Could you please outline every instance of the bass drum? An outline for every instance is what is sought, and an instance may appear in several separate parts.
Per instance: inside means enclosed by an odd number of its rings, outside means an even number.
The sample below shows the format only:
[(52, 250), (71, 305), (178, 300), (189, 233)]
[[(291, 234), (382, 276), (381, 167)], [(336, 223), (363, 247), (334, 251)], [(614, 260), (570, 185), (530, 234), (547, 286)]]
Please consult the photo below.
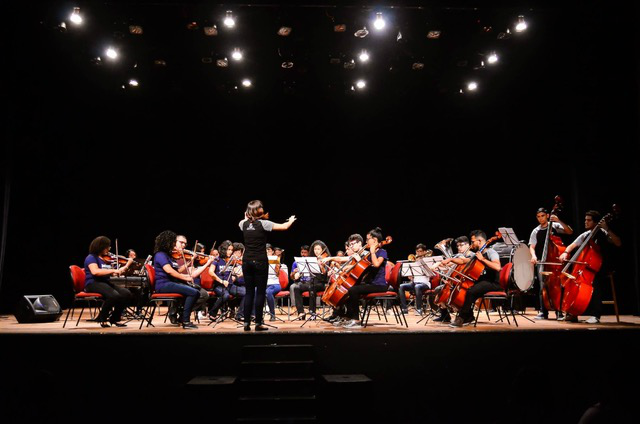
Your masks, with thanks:
[(529, 248), (525, 243), (521, 243), (514, 248), (511, 261), (513, 264), (511, 274), (511, 278), (517, 289), (524, 293), (528, 291), (534, 286), (534, 274), (535, 276), (534, 266), (531, 262), (532, 256)]

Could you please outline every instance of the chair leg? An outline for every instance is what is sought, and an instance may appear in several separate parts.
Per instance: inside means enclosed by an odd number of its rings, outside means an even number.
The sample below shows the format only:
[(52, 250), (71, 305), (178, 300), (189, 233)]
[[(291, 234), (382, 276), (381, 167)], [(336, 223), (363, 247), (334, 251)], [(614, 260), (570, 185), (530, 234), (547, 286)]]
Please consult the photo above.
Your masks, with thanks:
[(609, 272), (609, 277), (610, 281), (613, 300), (614, 311), (615, 311), (617, 322), (620, 323), (619, 312), (618, 308), (616, 292), (615, 290), (613, 274)]
[(76, 322), (76, 327), (78, 326), (84, 311), (85, 307), (84, 304), (81, 309), (81, 311)]
[[(65, 318), (63, 325), (63, 328), (65, 328), (66, 324), (71, 312), (74, 310), (74, 306), (72, 306), (68, 311)], [(72, 317), (74, 316), (72, 315), (71, 315)]]
[[(476, 317), (474, 323), (474, 328), (475, 326), (476, 328), (480, 313), (480, 308), (478, 308), (478, 310), (476, 314)], [(482, 297), (481, 300), (481, 306), (484, 301), (484, 297)]]

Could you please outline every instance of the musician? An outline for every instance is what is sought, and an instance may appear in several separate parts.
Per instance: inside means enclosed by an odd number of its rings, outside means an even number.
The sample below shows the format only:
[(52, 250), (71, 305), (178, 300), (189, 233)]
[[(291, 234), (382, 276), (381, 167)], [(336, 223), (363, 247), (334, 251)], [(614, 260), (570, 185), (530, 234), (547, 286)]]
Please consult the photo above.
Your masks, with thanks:
[[(190, 275), (193, 279), (193, 284), (200, 292), (200, 296), (192, 309), (198, 313), (200, 318), (204, 318), (202, 311), (204, 311), (209, 300), (209, 295), (207, 291), (201, 287), (201, 280), (200, 276), (211, 264), (214, 258), (208, 258), (206, 263), (204, 265), (197, 267), (195, 266), (196, 254), (190, 259), (185, 261), (184, 259), (178, 257), (177, 262), (181, 273)], [(184, 247), (188, 244), (186, 236), (178, 234), (176, 242), (175, 251), (183, 253)], [(172, 315), (176, 312), (170, 309), (169, 316), (172, 323), (177, 323), (177, 317)], [(204, 252), (204, 245), (199, 243), (196, 246), (196, 252)]]
[[(292, 289), (294, 292), (295, 305), (298, 315), (298, 319), (305, 319), (306, 315), (304, 311), (302, 293), (308, 291), (309, 293), (309, 310), (311, 314), (315, 313), (316, 307), (316, 292), (323, 290), (327, 282), (326, 266), (322, 265), (321, 270), (324, 272), (320, 274), (312, 273), (308, 282), (294, 285)], [(325, 243), (320, 240), (316, 240), (311, 245), (310, 250), (318, 260), (331, 256), (328, 248)]]
[(279, 277), (281, 265), (279, 256), (275, 253), (275, 249), (269, 244), (267, 244), (267, 253), (269, 264), (268, 277), (266, 291), (266, 301), (270, 316), (270, 321), (276, 321), (275, 312), (275, 295), (281, 291), (281, 287)]
[[(592, 316), (584, 322), (589, 324), (595, 324), (599, 323), (602, 312), (602, 304), (601, 293), (603, 284), (606, 284), (605, 278), (606, 274), (604, 265), (595, 276), (593, 283), (593, 291), (590, 303), (584, 314)], [(585, 213), (585, 231), (577, 237), (575, 241), (568, 246), (563, 254), (559, 257), (563, 263), (570, 259), (572, 252), (579, 248), (589, 236), (590, 232), (597, 226), (602, 217), (598, 211), (590, 210)], [(602, 220), (599, 231), (593, 236), (592, 241), (601, 248), (599, 253), (606, 259), (605, 248), (606, 245), (612, 245), (616, 247), (620, 247), (622, 243), (620, 238), (612, 231), (605, 220)], [(567, 314), (565, 320), (569, 322), (578, 322), (577, 317)]]
[(127, 324), (120, 323), (121, 317), (123, 311), (132, 299), (132, 294), (128, 289), (118, 287), (109, 281), (109, 277), (114, 275), (119, 276), (126, 272), (134, 259), (129, 259), (127, 263), (123, 267), (116, 269), (102, 257), (108, 257), (111, 246), (111, 240), (104, 236), (99, 236), (92, 241), (89, 247), (89, 253), (84, 262), (85, 278), (85, 291), (102, 294), (104, 301), (99, 313), (95, 320), (103, 327), (108, 327), (112, 325), (119, 327), (123, 327)]
[[(357, 263), (362, 257), (357, 253), (363, 248), (364, 238), (359, 234), (356, 233), (349, 236), (348, 240), (345, 243), (345, 248), (346, 256), (340, 257), (325, 258), (321, 261), (326, 262), (334, 261), (337, 265), (354, 259)], [(332, 313), (328, 319), (333, 325), (338, 327), (344, 325), (348, 321), (347, 317), (346, 308), (344, 305), (338, 308), (332, 308)], [(349, 267), (342, 270), (345, 272), (349, 271)], [(365, 250), (362, 254), (365, 255), (369, 253)]]
[[(448, 266), (456, 266), (465, 263), (461, 258), (467, 257), (470, 258), (474, 255), (470, 248), (469, 240), (467, 236), (461, 236), (456, 238), (454, 242), (456, 245), (458, 253), (451, 258), (444, 259), (438, 266), (446, 272)], [(433, 320), (435, 322), (450, 323), (451, 321), (449, 310), (445, 307), (440, 309), (440, 315)], [(444, 287), (444, 283), (434, 289), (437, 296)]]
[(233, 242), (233, 256), (235, 259), (235, 264), (232, 270), (232, 279), (233, 283), (228, 287), (229, 294), (234, 297), (233, 301), (231, 303), (234, 310), (237, 306), (237, 313), (235, 314), (235, 318), (240, 321), (244, 321), (244, 308), (243, 304), (246, 293), (246, 288), (241, 263), (244, 253), (245, 248), (243, 244), (238, 242)]
[(156, 237), (155, 241), (153, 263), (156, 278), (155, 287), (155, 291), (159, 293), (180, 293), (185, 297), (181, 319), (183, 329), (195, 329), (198, 327), (190, 321), (191, 312), (194, 305), (200, 296), (200, 290), (191, 286), (193, 280), (191, 276), (182, 273), (176, 259), (172, 258), (172, 253), (178, 244), (184, 249), (187, 240), (182, 240), (178, 243), (176, 233), (172, 231), (167, 230), (162, 232)]
[[(290, 304), (295, 306), (296, 302), (295, 297), (295, 293), (293, 289), (296, 285), (303, 283), (308, 283), (311, 279), (311, 274), (306, 270), (303, 272), (300, 271), (297, 262), (294, 261), (291, 269), (289, 290), (290, 292)], [(308, 245), (303, 245), (300, 249), (300, 257), (309, 257), (309, 249), (310, 249)]]
[[(563, 222), (555, 215), (549, 215), (549, 212), (544, 208), (539, 208), (536, 213), (536, 218), (539, 224), (538, 226), (534, 228), (530, 236), (529, 242), (529, 246), (532, 257), (531, 261), (534, 265), (538, 262), (538, 258), (542, 258), (544, 246), (550, 222), (552, 234), (564, 234), (569, 235), (573, 233), (572, 228)], [(548, 312), (544, 304), (543, 297), (543, 286), (542, 281), (539, 281), (540, 285), (539, 299), (540, 305), (540, 312), (534, 319), (548, 319)], [(561, 311), (556, 311), (556, 318), (560, 318), (562, 315)]]
[[(502, 267), (500, 261), (499, 255), (493, 248), (487, 248), (481, 253), (480, 248), (486, 244), (486, 234), (480, 230), (476, 230), (471, 233), (471, 248), (475, 253), (475, 259), (483, 263), (485, 267), (482, 273), (478, 279), (467, 291), (464, 303), (457, 317), (449, 326), (460, 327), (472, 323), (474, 320), (472, 308), (476, 301), (484, 294), (493, 291), (501, 291), (502, 289), (499, 283), (499, 273)], [(459, 259), (467, 263), (473, 259), (464, 257)]]
[(220, 244), (219, 249), (220, 256), (218, 258), (209, 269), (209, 274), (214, 280), (214, 285), (213, 290), (216, 295), (216, 300), (209, 310), (209, 315), (211, 319), (215, 319), (221, 307), (226, 304), (229, 300), (230, 295), (228, 287), (233, 283), (234, 278), (232, 275), (232, 266), (229, 262), (233, 254), (233, 243), (229, 240), (225, 240)]
[(244, 304), (244, 331), (251, 331), (251, 311), (253, 307), (255, 298), (256, 320), (255, 331), (264, 331), (269, 329), (263, 323), (263, 312), (268, 274), (268, 261), (266, 249), (267, 233), (274, 230), (281, 231), (288, 230), (296, 220), (295, 215), (290, 216), (286, 223), (280, 224), (268, 220), (268, 215), (264, 210), (263, 203), (257, 199), (248, 203), (244, 218), (238, 225), (243, 232), (245, 249), (242, 268), (247, 292)]
[(369, 282), (363, 282), (348, 289), (347, 310), (346, 314), (348, 319), (343, 326), (346, 328), (353, 328), (362, 325), (359, 314), (359, 304), (360, 296), (364, 294), (383, 292), (387, 292), (388, 284), (385, 277), (386, 265), (388, 258), (387, 251), (379, 246), (383, 240), (381, 228), (377, 227), (366, 234), (367, 245), (370, 253), (369, 260), (371, 263), (372, 271), (368, 278)]
[[(424, 275), (413, 276), (407, 277), (412, 281), (400, 284), (398, 291), (400, 300), (401, 308), (404, 314), (408, 313), (406, 294), (407, 291), (415, 294), (415, 299), (416, 315), (421, 316), (423, 313), (423, 293), (431, 288), (430, 278)], [(417, 259), (427, 256), (427, 246), (421, 243), (415, 247), (415, 258)]]

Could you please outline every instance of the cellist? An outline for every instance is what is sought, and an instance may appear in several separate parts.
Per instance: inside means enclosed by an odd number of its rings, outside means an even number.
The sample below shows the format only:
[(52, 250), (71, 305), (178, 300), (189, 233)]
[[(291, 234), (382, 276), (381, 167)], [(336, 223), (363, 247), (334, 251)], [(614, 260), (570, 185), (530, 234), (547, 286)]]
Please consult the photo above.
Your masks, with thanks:
[[(606, 272), (603, 272), (604, 266), (595, 276), (593, 283), (593, 293), (585, 314), (592, 316), (585, 322), (589, 324), (596, 324), (600, 322), (602, 306), (601, 293), (604, 277)], [(570, 244), (559, 258), (563, 263), (570, 258), (571, 252), (580, 247), (587, 238), (591, 232), (601, 220), (601, 215), (598, 211), (590, 210), (585, 213), (585, 227), (586, 231), (579, 235), (574, 242)], [(611, 244), (617, 247), (621, 247), (621, 240), (610, 228), (604, 219), (600, 224), (600, 231), (597, 232), (592, 239), (594, 243), (602, 248), (605, 244)], [(577, 322), (578, 318), (568, 313), (564, 320), (571, 322)], [(604, 259), (605, 255), (601, 248), (600, 252)]]
[[(538, 226), (534, 228), (530, 236), (529, 242), (529, 246), (532, 257), (531, 262), (535, 265), (543, 255), (543, 250), (547, 232), (549, 227), (549, 222), (551, 222), (551, 228), (552, 234), (562, 234), (569, 235), (573, 233), (573, 229), (568, 225), (560, 220), (556, 215), (550, 215), (547, 209), (540, 207), (536, 213), (536, 218), (539, 224)], [(543, 282), (539, 280), (540, 288), (540, 312), (534, 319), (548, 319), (548, 313), (543, 300)], [(556, 311), (556, 318), (562, 318), (562, 312)]]
[(463, 257), (458, 259), (467, 263), (473, 260), (480, 261), (484, 266), (483, 272), (475, 283), (467, 291), (464, 302), (457, 317), (449, 326), (460, 327), (470, 324), (474, 321), (473, 312), (472, 308), (476, 301), (486, 293), (493, 291), (500, 291), (502, 289), (498, 281), (500, 271), (502, 267), (500, 261), (498, 253), (492, 248), (485, 248), (483, 252), (479, 251), (487, 242), (486, 234), (480, 230), (474, 230), (471, 234), (471, 249), (476, 252), (474, 257), (470, 259)]

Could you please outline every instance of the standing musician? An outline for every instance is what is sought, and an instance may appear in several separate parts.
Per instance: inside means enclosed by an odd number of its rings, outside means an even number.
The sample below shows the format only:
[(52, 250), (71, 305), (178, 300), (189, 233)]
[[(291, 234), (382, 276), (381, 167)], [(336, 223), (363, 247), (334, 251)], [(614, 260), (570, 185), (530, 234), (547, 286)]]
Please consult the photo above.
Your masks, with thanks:
[[(412, 281), (400, 284), (398, 291), (400, 300), (401, 308), (404, 314), (408, 314), (408, 310), (406, 296), (406, 291), (408, 291), (415, 294), (416, 315), (421, 316), (423, 313), (423, 309), (422, 305), (423, 301), (423, 292), (431, 288), (430, 278), (424, 275), (420, 275), (413, 277), (407, 277)], [(427, 256), (427, 246), (421, 243), (415, 247), (415, 256), (414, 261), (423, 257)]]
[[(327, 268), (323, 264), (321, 267), (322, 274), (312, 273), (308, 282), (294, 285), (292, 289), (294, 292), (295, 305), (298, 315), (298, 319), (302, 320), (305, 319), (306, 315), (304, 311), (302, 293), (308, 291), (309, 293), (309, 310), (311, 313), (315, 313), (316, 307), (316, 293), (324, 288), (327, 282)], [(311, 245), (310, 250), (318, 260), (329, 257), (331, 256), (328, 248), (326, 244), (320, 240), (316, 240)]]
[(243, 220), (238, 223), (239, 227), (243, 233), (245, 249), (242, 268), (247, 292), (244, 303), (244, 331), (251, 331), (251, 313), (255, 298), (256, 320), (255, 331), (264, 331), (268, 330), (263, 321), (263, 312), (268, 274), (268, 261), (266, 249), (267, 239), (267, 233), (273, 230), (279, 231), (289, 229), (296, 220), (295, 215), (290, 216), (286, 223), (280, 224), (268, 220), (268, 213), (265, 213), (262, 201), (254, 200), (248, 203)]
[[(476, 252), (475, 259), (481, 262), (484, 266), (483, 272), (478, 279), (467, 291), (464, 303), (457, 317), (449, 326), (460, 327), (472, 323), (474, 320), (472, 308), (476, 301), (484, 294), (493, 291), (500, 291), (502, 289), (499, 283), (499, 273), (502, 267), (500, 261), (499, 255), (493, 248), (485, 248), (484, 252), (479, 251), (486, 243), (487, 239), (485, 233), (480, 230), (474, 230), (471, 234), (471, 249)], [(459, 259), (467, 263), (473, 259), (463, 257)]]
[(388, 257), (386, 250), (380, 247), (380, 243), (384, 240), (381, 229), (377, 227), (366, 234), (367, 243), (370, 253), (369, 260), (373, 269), (371, 273), (372, 277), (369, 282), (362, 281), (360, 284), (357, 284), (348, 289), (348, 298), (346, 304), (347, 310), (346, 314), (348, 319), (343, 326), (346, 328), (351, 328), (362, 325), (359, 314), (359, 305), (360, 295), (381, 292), (386, 292), (388, 285), (385, 276), (386, 264)]
[[(195, 329), (198, 327), (190, 321), (191, 312), (194, 305), (200, 296), (200, 290), (190, 285), (193, 280), (190, 275), (182, 273), (176, 260), (172, 257), (172, 253), (178, 243), (176, 234), (172, 231), (167, 230), (160, 233), (155, 240), (153, 264), (156, 278), (155, 291), (159, 293), (178, 293), (185, 296), (183, 311), (181, 318), (183, 329)], [(179, 243), (182, 249), (187, 240)]]
[[(530, 262), (535, 265), (542, 256), (545, 241), (550, 221), (552, 234), (564, 234), (569, 235), (573, 233), (572, 228), (563, 222), (555, 215), (550, 215), (546, 208), (539, 208), (536, 213), (536, 218), (539, 224), (538, 226), (534, 228), (530, 236), (529, 242), (529, 246), (532, 257)], [(540, 312), (534, 319), (548, 319), (548, 312), (543, 300), (543, 282), (539, 280), (540, 286), (539, 300), (540, 304)], [(556, 318), (562, 317), (562, 313), (556, 310)]]
[[(304, 283), (308, 283), (311, 279), (311, 275), (306, 269), (302, 273), (298, 268), (298, 264), (294, 261), (293, 265), (292, 265), (290, 277), (291, 281), (289, 288), (290, 294), (290, 304), (295, 305), (294, 287), (299, 284)], [(310, 249), (308, 245), (303, 245), (300, 249), (300, 257), (309, 257), (309, 249)]]
[(110, 239), (104, 236), (99, 236), (92, 241), (89, 247), (89, 253), (84, 262), (85, 278), (85, 292), (99, 293), (103, 296), (104, 302), (98, 315), (95, 320), (103, 327), (108, 327), (112, 325), (119, 327), (123, 327), (127, 324), (120, 323), (121, 317), (123, 311), (132, 299), (132, 295), (130, 291), (125, 288), (118, 287), (109, 281), (109, 276), (115, 275), (119, 276), (126, 272), (133, 261), (131, 257), (122, 268), (117, 269), (113, 268), (110, 262), (110, 252), (111, 244)]
[[(470, 249), (469, 240), (467, 236), (460, 236), (454, 240), (458, 253), (451, 258), (447, 258), (440, 262), (439, 267), (445, 269), (452, 263), (454, 267), (463, 263), (467, 263), (460, 258), (469, 258), (473, 257), (473, 253)], [(451, 321), (450, 314), (448, 308), (440, 308), (440, 315), (433, 320), (435, 322), (450, 323)], [(439, 293), (444, 287), (444, 283), (435, 288), (436, 293)], [(454, 279), (455, 275), (453, 275)]]
[[(596, 275), (593, 282), (593, 291), (590, 303), (584, 315), (591, 315), (591, 318), (587, 319), (586, 323), (591, 324), (595, 324), (599, 323), (602, 312), (602, 302), (601, 295), (602, 287), (605, 282), (604, 280), (606, 273), (604, 265)], [(575, 241), (568, 246), (565, 251), (559, 257), (561, 261), (566, 262), (570, 257), (571, 252), (580, 247), (601, 219), (601, 215), (598, 211), (590, 210), (585, 213), (585, 227), (586, 231), (577, 237)], [(601, 247), (602, 258), (606, 258), (603, 247), (608, 244), (620, 247), (622, 243), (620, 238), (612, 231), (604, 219), (600, 224), (600, 229), (591, 240), (596, 244)], [(577, 317), (567, 313), (565, 320), (571, 322), (578, 322)]]
[(216, 295), (216, 300), (209, 310), (210, 319), (215, 319), (221, 307), (228, 302), (230, 296), (229, 287), (233, 281), (232, 272), (233, 268), (230, 262), (233, 254), (233, 243), (229, 240), (225, 240), (220, 244), (219, 249), (220, 255), (218, 258), (209, 269), (209, 274), (214, 280), (214, 285), (213, 290)]

